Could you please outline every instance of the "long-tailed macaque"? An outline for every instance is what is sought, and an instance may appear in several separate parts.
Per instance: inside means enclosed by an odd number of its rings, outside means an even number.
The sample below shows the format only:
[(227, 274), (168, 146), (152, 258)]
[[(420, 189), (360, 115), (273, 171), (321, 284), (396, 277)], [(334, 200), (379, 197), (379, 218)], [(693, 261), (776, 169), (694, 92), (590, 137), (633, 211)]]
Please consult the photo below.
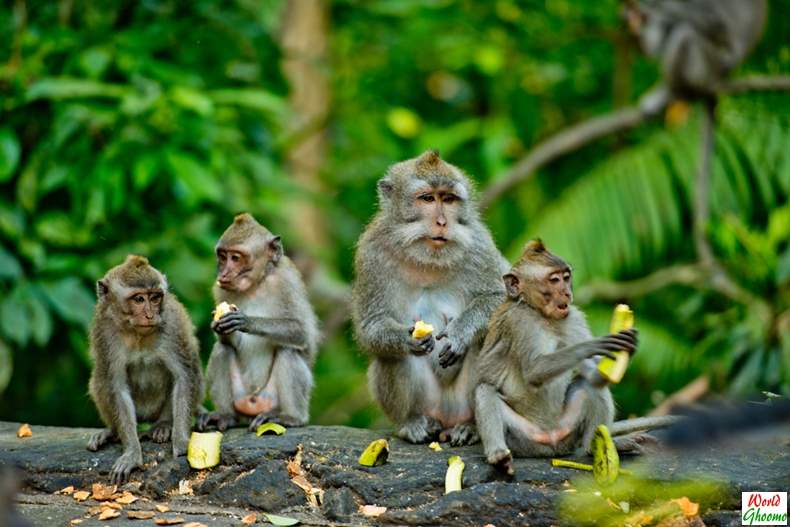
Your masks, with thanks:
[(204, 394), (198, 345), (193, 326), (184, 308), (169, 290), (165, 277), (142, 256), (129, 255), (124, 263), (109, 270), (97, 284), (98, 298), (90, 335), (90, 349), (94, 365), (88, 389), (107, 428), (94, 435), (89, 441), (88, 448), (95, 451), (106, 443), (120, 439), (124, 451), (112, 467), (111, 478), (116, 484), (125, 481), (131, 472), (142, 464), (142, 453), (137, 431), (138, 420), (154, 422), (148, 434), (158, 443), (172, 439), (173, 456), (185, 455), (193, 418)]
[(594, 339), (582, 312), (572, 305), (572, 270), (565, 261), (548, 251), (540, 240), (528, 243), (522, 256), (504, 277), (507, 298), (491, 317), (486, 338), (478, 360), (478, 385), (475, 391), (475, 413), (487, 460), (512, 474), (512, 456), (538, 457), (569, 453), (579, 447), (588, 448), (596, 427), (601, 424), (611, 425), (614, 414), (613, 400), (607, 385), (599, 386), (595, 374), (598, 358), (617, 350), (636, 351), (637, 330), (629, 330)]
[(286, 426), (302, 426), (308, 422), (310, 395), (313, 383), (312, 368), (318, 349), (319, 332), (317, 319), (309, 301), (301, 276), (288, 257), (284, 255), (280, 237), (272, 234), (249, 214), (237, 215), (215, 246), (218, 268), (216, 283), (213, 290), (215, 301), (234, 304), (237, 308), (211, 324), (218, 338), (209, 360), (206, 371), (210, 396), (216, 411), (199, 416), (197, 426), (201, 430), (214, 423), (221, 431), (237, 423), (240, 417), (251, 416), (250, 430), (267, 421), (274, 421)]
[[(503, 297), (504, 291), (500, 277), (508, 265), (496, 248), (488, 231), (480, 220), (470, 181), (458, 168), (443, 161), (437, 151), (427, 151), (417, 158), (394, 164), (378, 184), (379, 210), (359, 240), (355, 260), (356, 276), (352, 293), (352, 315), (356, 337), (361, 347), (373, 357), (368, 372), (369, 387), (375, 399), (398, 428), (397, 436), (414, 443), (430, 441), (440, 435), (455, 445), (477, 441), (471, 395), (472, 362), (464, 357), (476, 353), (482, 343), (488, 318)], [(436, 332), (417, 340), (411, 336), (412, 324), (419, 319), (433, 325)]]

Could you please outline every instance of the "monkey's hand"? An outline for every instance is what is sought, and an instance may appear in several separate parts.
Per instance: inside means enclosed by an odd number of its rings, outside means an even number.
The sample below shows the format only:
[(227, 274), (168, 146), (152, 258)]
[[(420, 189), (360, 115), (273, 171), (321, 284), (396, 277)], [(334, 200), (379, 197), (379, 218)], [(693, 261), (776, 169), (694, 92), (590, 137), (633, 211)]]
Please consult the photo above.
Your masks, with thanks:
[(226, 335), (236, 331), (247, 332), (250, 326), (250, 320), (244, 313), (239, 310), (228, 313), (222, 316), (218, 321), (212, 322), (212, 329), (217, 333), (221, 335)]
[(407, 342), (407, 348), (409, 352), (417, 356), (423, 356), (431, 353), (435, 345), (435, 339), (433, 334), (429, 334), (422, 338), (416, 339), (411, 336), (414, 330), (413, 326), (408, 329)]
[(626, 351), (632, 355), (636, 350), (638, 339), (638, 332), (634, 327), (620, 332), (593, 339), (582, 344), (576, 351), (580, 360), (601, 355), (615, 359), (613, 352), (620, 351)]
[(439, 354), (439, 363), (442, 368), (447, 368), (459, 362), (465, 355), (468, 347), (458, 339), (448, 334), (448, 330), (446, 329), (436, 337), (436, 340), (444, 340), (443, 346)]
[(142, 457), (141, 452), (124, 452), (116, 461), (114, 464), (110, 475), (112, 484), (119, 485), (127, 481), (131, 472), (142, 465)]

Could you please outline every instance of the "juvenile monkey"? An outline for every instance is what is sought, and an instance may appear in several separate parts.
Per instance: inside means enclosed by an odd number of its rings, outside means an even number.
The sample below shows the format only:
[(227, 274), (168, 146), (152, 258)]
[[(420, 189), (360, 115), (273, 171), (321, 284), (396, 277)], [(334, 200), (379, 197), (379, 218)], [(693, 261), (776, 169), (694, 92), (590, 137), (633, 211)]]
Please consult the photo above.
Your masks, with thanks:
[(110, 441), (120, 440), (124, 451), (112, 467), (111, 478), (114, 483), (125, 482), (132, 470), (142, 465), (142, 453), (137, 431), (137, 420), (154, 422), (149, 433), (155, 442), (165, 442), (171, 438), (173, 456), (185, 455), (193, 417), (203, 397), (203, 384), (198, 345), (193, 326), (184, 308), (169, 290), (165, 276), (149, 264), (143, 256), (129, 255), (124, 263), (109, 270), (97, 284), (98, 298), (90, 334), (90, 350), (94, 363), (89, 385), (89, 392), (107, 429), (100, 431), (89, 440), (88, 449), (94, 451)]
[(318, 348), (319, 332), (317, 319), (309, 302), (301, 276), (289, 258), (284, 255), (281, 240), (260, 224), (248, 213), (237, 215), (216, 245), (218, 272), (213, 292), (216, 303), (224, 301), (237, 306), (236, 310), (226, 314), (212, 324), (217, 340), (207, 366), (209, 393), (217, 411), (200, 415), (196, 426), (201, 430), (214, 423), (221, 431), (237, 422), (239, 417), (249, 415), (253, 418), (250, 424), (251, 430), (268, 421), (275, 421), (285, 426), (302, 426), (308, 422), (309, 402), (313, 379), (311, 371)]
[[(395, 164), (378, 183), (379, 210), (359, 240), (355, 260), (356, 275), (352, 292), (352, 316), (357, 342), (373, 357), (368, 372), (369, 387), (375, 399), (398, 428), (398, 436), (413, 443), (430, 441), (441, 434), (456, 446), (478, 440), (473, 421), (472, 390), (472, 358), (482, 343), (488, 318), (503, 297), (504, 291), (500, 277), (507, 265), (479, 217), (471, 183), (458, 168), (443, 161), (437, 151), (427, 151), (419, 157)], [(411, 337), (412, 325), (418, 318), (433, 325), (437, 332), (419, 339)]]
[(522, 256), (504, 277), (507, 298), (492, 315), (477, 367), (479, 383), (475, 391), (475, 413), (487, 460), (512, 474), (512, 456), (539, 457), (570, 453), (579, 447), (588, 448), (596, 427), (601, 424), (611, 425), (614, 414), (613, 400), (607, 386), (594, 386), (593, 382), (598, 357), (619, 350), (635, 352), (637, 341), (636, 329), (596, 338), (592, 337), (583, 313), (572, 305), (572, 270), (565, 261), (548, 251), (540, 240), (528, 243)]

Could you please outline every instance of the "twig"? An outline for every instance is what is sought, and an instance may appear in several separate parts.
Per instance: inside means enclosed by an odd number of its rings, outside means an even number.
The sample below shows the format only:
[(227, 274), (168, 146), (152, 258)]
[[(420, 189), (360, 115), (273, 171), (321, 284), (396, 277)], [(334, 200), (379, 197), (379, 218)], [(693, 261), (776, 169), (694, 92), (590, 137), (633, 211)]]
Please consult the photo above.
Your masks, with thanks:
[(668, 415), (673, 407), (679, 405), (687, 405), (698, 400), (708, 393), (710, 385), (709, 380), (706, 375), (702, 375), (668, 397), (659, 405), (647, 414), (649, 416), (661, 416)]
[(614, 281), (594, 281), (578, 289), (575, 295), (577, 301), (581, 304), (587, 304), (594, 300), (605, 300), (614, 301), (640, 297), (672, 285), (682, 285), (696, 287), (704, 285), (702, 278), (702, 267), (698, 264), (681, 264), (658, 270), (644, 277), (635, 280), (618, 282)]
[[(575, 151), (593, 141), (612, 134), (634, 128), (660, 115), (671, 99), (667, 97), (660, 106), (651, 107), (649, 112), (642, 103), (587, 120), (562, 130), (538, 144), (520, 160), (513, 165), (502, 175), (495, 178), (481, 194), (480, 202), (483, 207), (487, 207), (512, 188), (530, 179), (536, 171), (567, 153)], [(790, 91), (790, 76), (777, 76), (755, 75), (732, 80), (720, 88), (719, 93), (732, 95), (758, 91)], [(642, 97), (641, 101), (648, 99), (659, 89), (650, 91)]]

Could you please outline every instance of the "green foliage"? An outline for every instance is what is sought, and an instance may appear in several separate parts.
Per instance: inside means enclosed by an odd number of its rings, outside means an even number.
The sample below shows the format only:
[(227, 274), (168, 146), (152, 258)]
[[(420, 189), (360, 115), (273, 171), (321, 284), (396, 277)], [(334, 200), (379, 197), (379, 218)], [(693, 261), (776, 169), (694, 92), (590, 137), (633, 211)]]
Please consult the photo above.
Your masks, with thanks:
[[(306, 196), (329, 227), (328, 251), (318, 254), (331, 280), (350, 282), (353, 246), (375, 207), (375, 183), (389, 164), (433, 147), (473, 176), (482, 187), (525, 154), (536, 142), (571, 124), (633, 101), (658, 79), (655, 65), (640, 57), (619, 19), (620, 2), (524, 1), (336, 1), (329, 6), (328, 57), (319, 66), (329, 77), (332, 106), (325, 125), (329, 147), (320, 177), (327, 194), (306, 194), (284, 169), (286, 153), (301, 140), (288, 104), (289, 87), (281, 74), (280, 25), (285, 2), (197, 0), (185, 3), (158, 1), (114, 4), (18, 3), (0, 10), (0, 98), (0, 418), (62, 424), (97, 424), (95, 412), (85, 394), (89, 367), (86, 333), (92, 312), (94, 281), (131, 252), (146, 254), (165, 274), (195, 321), (205, 359), (213, 339), (209, 329), (214, 242), (236, 212), (247, 210), (284, 238), (287, 251), (312, 254), (293, 234), (299, 221), (290, 205)], [(790, 388), (789, 288), (790, 270), (790, 164), (787, 96), (742, 96), (722, 101), (713, 186), (711, 237), (725, 268), (773, 307), (768, 317), (707, 291), (672, 287), (634, 302), (644, 344), (616, 395), (624, 414), (642, 411), (701, 372), (737, 390)], [(668, 128), (653, 126), (593, 144), (551, 165), (486, 211), (486, 221), (511, 260), (528, 237), (538, 234), (575, 265), (580, 287), (594, 279), (630, 279), (693, 257), (690, 201), (699, 140), (695, 115), (687, 124)], [(366, 392), (364, 360), (345, 325), (323, 348), (317, 364), (312, 416), (320, 423), (384, 424)], [(764, 40), (740, 72), (782, 73), (790, 70), (787, 17), (771, 16)], [(612, 306), (595, 304), (588, 308), (596, 333), (604, 332)], [(789, 0), (772, 0), (773, 12), (786, 12)], [(335, 311), (331, 301), (320, 312), (325, 320)], [(643, 386), (651, 386), (654, 401), (646, 398)]]

